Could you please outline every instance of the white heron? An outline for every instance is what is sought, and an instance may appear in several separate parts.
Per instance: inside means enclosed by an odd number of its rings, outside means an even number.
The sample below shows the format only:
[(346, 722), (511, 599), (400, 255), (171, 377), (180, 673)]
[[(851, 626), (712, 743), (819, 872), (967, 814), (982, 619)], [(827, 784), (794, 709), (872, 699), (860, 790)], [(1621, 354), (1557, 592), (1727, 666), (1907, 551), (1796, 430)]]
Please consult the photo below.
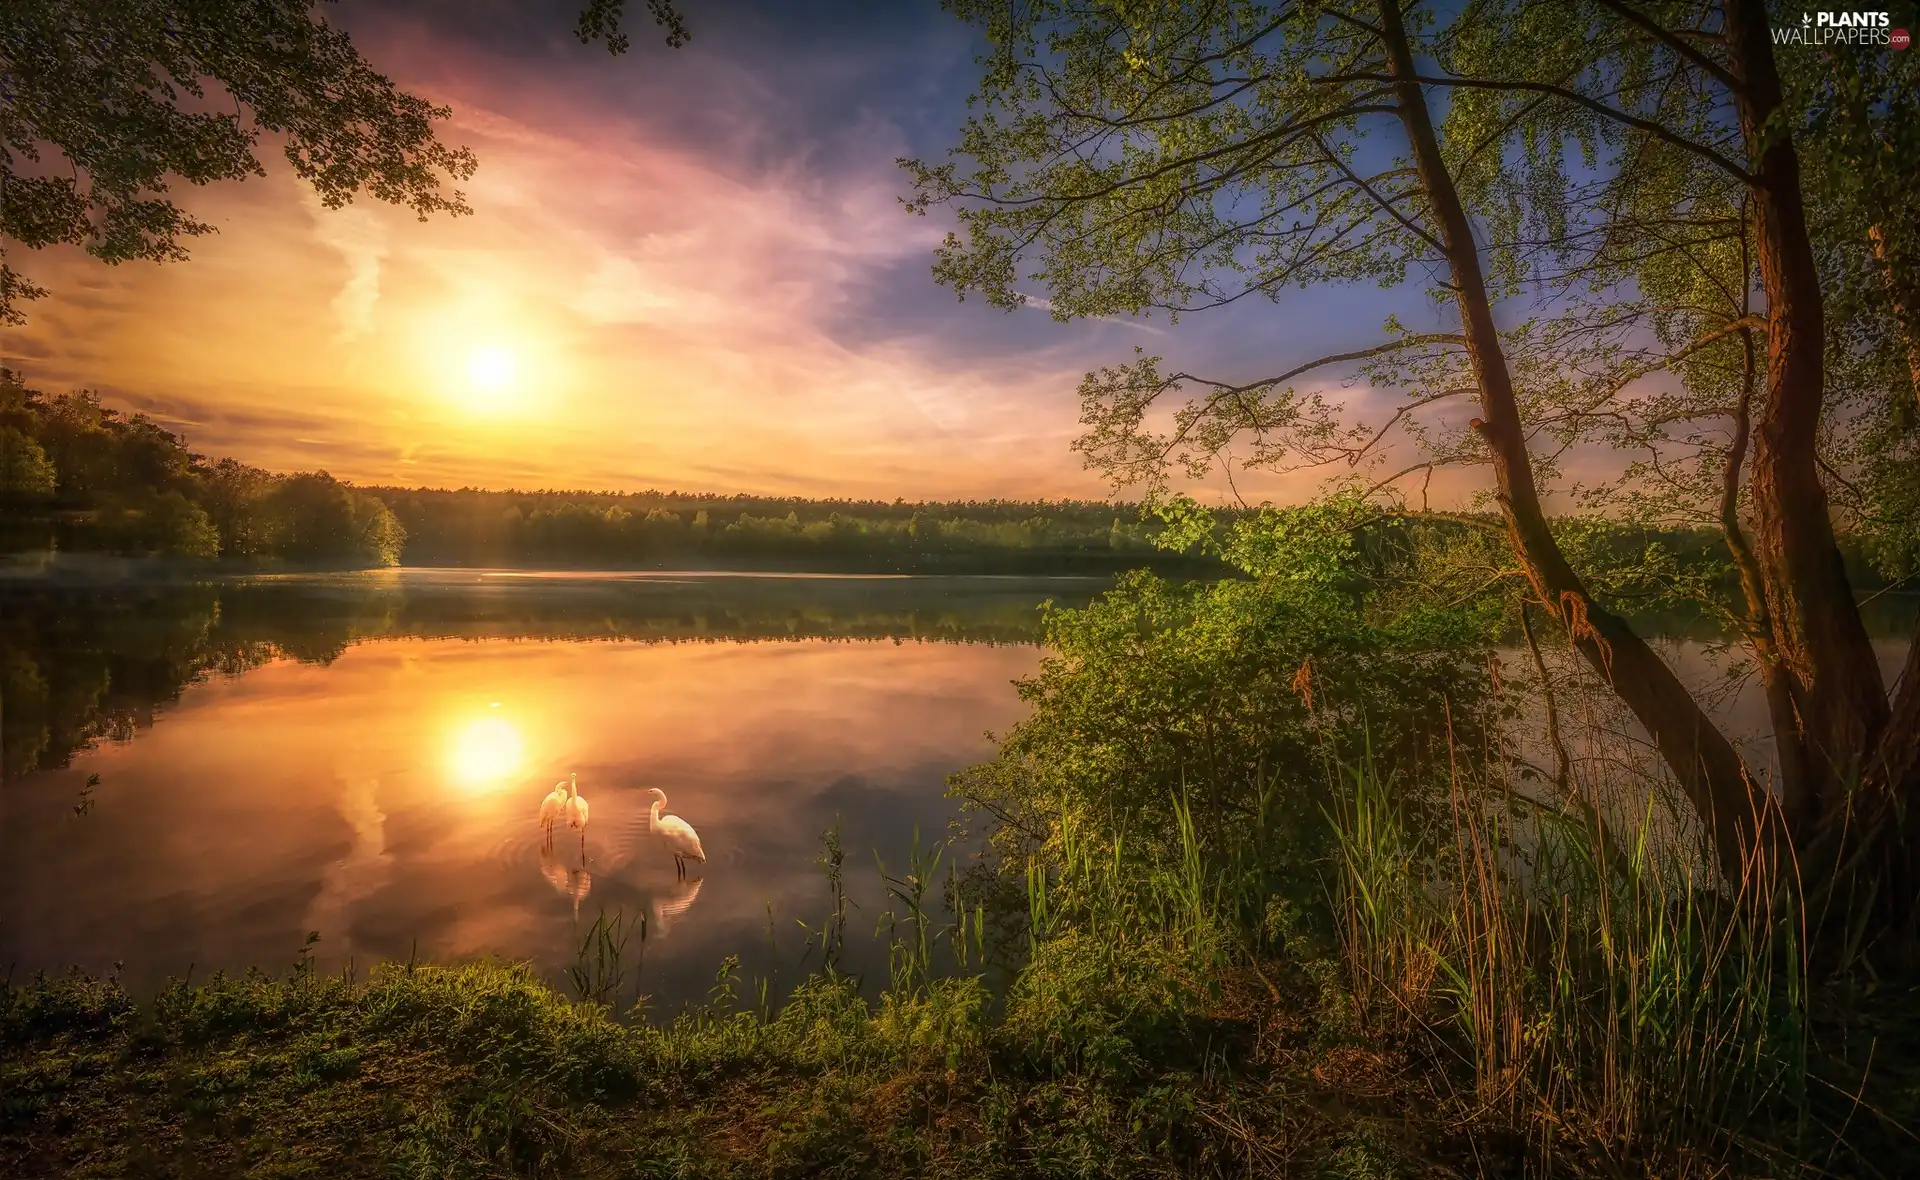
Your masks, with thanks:
[(687, 860), (697, 860), (704, 864), (706, 860), (699, 836), (693, 827), (679, 816), (663, 816), (662, 812), (667, 804), (667, 798), (663, 791), (653, 787), (649, 792), (654, 798), (649, 814), (649, 831), (665, 844), (674, 857), (678, 875), (685, 878)]
[(589, 814), (588, 802), (577, 792), (577, 775), (570, 775), (569, 786), (570, 793), (565, 805), (565, 814), (569, 827), (579, 829), (581, 833), (581, 845), (583, 864), (585, 856), (585, 835)]
[(542, 801), (539, 808), (539, 821), (542, 826), (544, 835), (543, 846), (547, 851), (552, 849), (555, 826), (565, 818), (569, 799), (567, 782), (560, 782)]

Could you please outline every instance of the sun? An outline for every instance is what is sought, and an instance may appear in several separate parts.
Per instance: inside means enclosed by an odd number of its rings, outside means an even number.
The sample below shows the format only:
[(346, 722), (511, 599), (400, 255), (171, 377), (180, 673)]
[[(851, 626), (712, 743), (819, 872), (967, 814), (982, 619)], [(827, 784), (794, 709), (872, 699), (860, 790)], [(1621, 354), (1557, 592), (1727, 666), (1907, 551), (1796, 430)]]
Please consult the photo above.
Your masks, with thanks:
[(407, 324), (408, 349), (395, 374), (397, 382), (424, 396), (419, 409), (451, 428), (496, 433), (552, 415), (555, 400), (570, 383), (568, 337), (538, 311), (517, 307), (509, 300), (479, 291), (456, 303), (418, 310)]
[(467, 374), (471, 390), (485, 402), (492, 403), (503, 401), (516, 385), (517, 366), (514, 354), (504, 347), (488, 346), (476, 350), (468, 357)]

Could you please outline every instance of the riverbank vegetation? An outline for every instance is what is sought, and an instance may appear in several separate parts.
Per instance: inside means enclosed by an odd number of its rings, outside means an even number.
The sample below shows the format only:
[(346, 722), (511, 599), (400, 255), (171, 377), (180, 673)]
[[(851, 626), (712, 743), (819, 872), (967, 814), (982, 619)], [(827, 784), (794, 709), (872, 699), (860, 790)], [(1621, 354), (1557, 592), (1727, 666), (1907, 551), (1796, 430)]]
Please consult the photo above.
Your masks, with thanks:
[[(1915, 123), (1914, 57), (1866, 42), (1780, 48), (1766, 3), (1492, 3), (1449, 12), (1378, 0), (1354, 4), (1232, 8), (959, 5), (988, 42), (971, 113), (946, 160), (910, 160), (916, 213), (942, 209), (956, 220), (933, 265), (940, 283), (1013, 310), (1037, 288), (1056, 319), (1190, 314), (1306, 288), (1375, 281), (1402, 297), (1371, 342), (1245, 374), (1182, 370), (1144, 352), (1086, 375), (1078, 450), (1116, 482), (1159, 498), (1216, 465), (1329, 471), (1366, 499), (1425, 498), (1436, 470), (1472, 470), (1500, 521), (1487, 572), (1576, 650), (1656, 747), (1709, 842), (1722, 884), (1795, 868), (1814, 901), (1799, 912), (1822, 970), (1849, 967), (1864, 952), (1909, 963), (1920, 917), (1920, 639), (1891, 683), (1867, 632), (1840, 544), (1846, 532), (1868, 538), (1883, 563), (1912, 569), (1920, 383), (1919, 175), (1902, 145)], [(1608, 573), (1549, 513), (1556, 494), (1622, 521), (1716, 528), (1741, 591), (1729, 614), (1770, 705), (1771, 749), (1757, 762), (1608, 594)], [(1331, 396), (1334, 381), (1364, 381), (1368, 397)]]
[[(1135, 572), (1097, 603), (1049, 619), (1050, 660), (1021, 690), (1034, 712), (954, 785), (984, 852), (940, 897), (922, 871), (890, 879), (891, 976), (853, 987), (827, 966), (783, 999), (720, 972), (712, 1002), (664, 1024), (620, 1001), (625, 935), (593, 923), (571, 1001), (509, 968), (385, 966), (367, 980), (257, 977), (178, 986), (137, 1002), (97, 979), (35, 980), (5, 992), (4, 1152), (16, 1173), (190, 1172), (207, 1159), (268, 1174), (1905, 1176), (1920, 1173), (1920, 641), (1890, 676), (1869, 632), (1843, 541), (1898, 580), (1914, 572), (1920, 350), (1915, 55), (1781, 41), (1762, 2), (1418, 5), (1373, 1), (1287, 7), (956, 3), (986, 36), (980, 92), (953, 159), (913, 163), (914, 209), (957, 212), (935, 276), (1010, 309), (1039, 289), (1058, 319), (1192, 312), (1330, 283), (1431, 284), (1430, 333), (1388, 318), (1377, 341), (1261, 374), (1192, 374), (1143, 354), (1087, 376), (1081, 453), (1156, 506), (1155, 545), (1210, 553), (1240, 576), (1185, 586)], [(1644, 600), (1676, 600), (1725, 621), (1724, 687), (1756, 682), (1770, 732), (1742, 735), (1631, 616)], [(1177, 478), (1222, 462), (1353, 475), (1313, 506), (1216, 517), (1175, 495)], [(1410, 528), (1404, 506), (1439, 468), (1483, 469), (1488, 517)], [(1712, 531), (1709, 562), (1606, 539), (1656, 527)], [(1297, 385), (1308, 374), (1365, 379), (1365, 399)], [(816, 931), (823, 958), (847, 932), (839, 909)], [(9, 479), (47, 481), (22, 448)], [(1554, 518), (1555, 494), (1598, 515)]]
[[(1472, 552), (1436, 552), (1355, 501), (1204, 524), (1243, 578), (1175, 584), (1143, 570), (1088, 605), (1049, 613), (1046, 663), (1021, 689), (1033, 712), (1004, 737), (998, 755), (952, 781), (979, 854), (949, 874), (930, 856), (892, 871), (885, 913), (849, 915), (838, 843), (826, 844), (823, 916), (806, 919), (811, 973), (788, 992), (722, 964), (709, 1000), (673, 1014), (646, 1004), (645, 926), (614, 913), (582, 924), (580, 961), (563, 989), (509, 965), (384, 964), (365, 974), (222, 977), (138, 997), (82, 976), (19, 982), (4, 994), (0, 1152), (15, 1175), (188, 1175), (195, 1166), (291, 1175), (786, 1176), (1903, 1175), (1920, 1164), (1920, 1033), (1910, 983), (1813, 969), (1797, 882), (1764, 864), (1730, 885), (1717, 881), (1711, 844), (1663, 764), (1564, 643), (1499, 647), (1513, 599), (1473, 575)], [(860, 922), (892, 947), (887, 979), (848, 979), (835, 966)]]

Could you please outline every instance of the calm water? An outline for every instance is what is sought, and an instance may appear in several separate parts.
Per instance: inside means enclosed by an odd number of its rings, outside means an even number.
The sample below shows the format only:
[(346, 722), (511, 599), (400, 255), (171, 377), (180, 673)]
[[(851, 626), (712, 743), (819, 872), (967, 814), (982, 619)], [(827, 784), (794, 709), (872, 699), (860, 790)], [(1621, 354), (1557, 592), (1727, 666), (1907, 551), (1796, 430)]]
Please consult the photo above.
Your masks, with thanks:
[[(320, 932), (319, 965), (494, 955), (529, 960), (557, 984), (599, 912), (648, 917), (643, 989), (668, 1009), (704, 994), (721, 959), (739, 953), (749, 974), (796, 978), (805, 921), (818, 925), (829, 903), (815, 859), (823, 830), (841, 823), (852, 897), (849, 968), (875, 971), (885, 950), (866, 936), (885, 907), (875, 855), (897, 873), (911, 848), (946, 836), (945, 776), (990, 754), (987, 731), (1004, 731), (1026, 712), (1009, 682), (1038, 667), (1040, 602), (1084, 603), (1104, 580), (545, 574), (412, 570), (190, 585), (0, 578), (0, 971), (124, 966), (136, 987), (186, 972), (291, 965), (308, 930)], [(646, 832), (646, 788), (658, 786), (701, 835), (710, 859), (684, 883)], [(584, 841), (565, 831), (545, 856), (535, 810), (554, 781), (574, 772), (593, 810)], [(1758, 737), (1767, 719), (1755, 684), (1722, 698), (1716, 713), (1740, 737)], [(1716, 679), (1712, 645), (1693, 638), (1663, 645), (1678, 670), (1701, 687)], [(1897, 669), (1914, 610), (1908, 601), (1875, 623), (1887, 672)], [(1504, 664), (1525, 670), (1525, 652), (1505, 651)]]
[[(875, 965), (867, 932), (881, 908), (875, 854), (897, 868), (912, 845), (946, 835), (945, 776), (991, 752), (987, 731), (1003, 731), (1025, 713), (1009, 681), (1034, 671), (1040, 601), (1082, 602), (1105, 583), (1085, 580), (541, 576), (409, 571), (395, 574), (257, 580), (219, 586), (10, 590), (0, 631), (6, 783), (0, 789), (0, 969), (124, 966), (136, 985), (177, 973), (289, 965), (308, 930), (320, 932), (320, 964), (497, 955), (530, 960), (557, 981), (601, 908), (650, 916), (643, 989), (668, 1006), (704, 993), (722, 957), (739, 952), (756, 973), (796, 963), (804, 936), (794, 921), (823, 918), (827, 892), (814, 862), (823, 829), (841, 822), (855, 900), (852, 966)], [(700, 832), (710, 861), (684, 884), (646, 830), (646, 788), (657, 786)], [(548, 856), (534, 814), (544, 793), (571, 772), (593, 808), (584, 841), (564, 831)]]

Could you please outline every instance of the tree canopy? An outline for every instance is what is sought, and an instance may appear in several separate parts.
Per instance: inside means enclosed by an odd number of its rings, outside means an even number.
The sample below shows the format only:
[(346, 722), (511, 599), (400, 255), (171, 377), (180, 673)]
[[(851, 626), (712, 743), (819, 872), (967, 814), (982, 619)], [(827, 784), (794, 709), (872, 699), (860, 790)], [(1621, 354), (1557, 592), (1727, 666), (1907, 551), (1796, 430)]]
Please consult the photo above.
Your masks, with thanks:
[[(1015, 5), (954, 0), (988, 40), (974, 106), (947, 161), (910, 161), (913, 212), (949, 206), (959, 219), (933, 264), (940, 282), (1011, 308), (1036, 284), (1057, 318), (1162, 312), (1172, 318), (1326, 282), (1425, 286), (1450, 330), (1416, 333), (1389, 319), (1376, 336), (1258, 377), (1176, 371), (1144, 353), (1087, 375), (1078, 450), (1116, 481), (1162, 495), (1218, 463), (1327, 470), (1374, 501), (1401, 502), (1443, 465), (1486, 468), (1485, 500), (1501, 512), (1512, 601), (1544, 610), (1645, 728), (1706, 825), (1727, 876), (1792, 853), (1853, 930), (1902, 928), (1913, 920), (1920, 805), (1920, 647), (1891, 696), (1867, 639), (1840, 551), (1840, 529), (1872, 533), (1891, 566), (1903, 561), (1920, 378), (1913, 319), (1915, 155), (1897, 148), (1912, 132), (1911, 56), (1850, 46), (1775, 50), (1765, 3), (1500, 0), (1451, 8), (1389, 0), (1121, 5), (1065, 0)], [(1771, 792), (1672, 669), (1610, 605), (1545, 504), (1556, 493), (1620, 517), (1715, 525), (1741, 588), (1726, 606), (1745, 635), (1774, 711), (1778, 792)], [(1377, 417), (1302, 382), (1352, 374), (1400, 399)], [(1576, 485), (1561, 469), (1574, 452), (1615, 459), (1611, 477)]]
[[(471, 212), (457, 183), (470, 178), (478, 163), (470, 150), (441, 142), (436, 128), (452, 111), (401, 89), (362, 55), (345, 31), (320, 16), (316, 0), (10, 0), (0, 11), (0, 237), (32, 250), (71, 244), (107, 263), (183, 260), (189, 240), (217, 229), (175, 202), (175, 187), (264, 176), (263, 139), (274, 146), (329, 210), (342, 207), (363, 193), (427, 216)], [(582, 43), (602, 42), (615, 55), (629, 50), (624, 0), (591, 0), (578, 16), (576, 34)], [(23, 322), (23, 303), (47, 293), (0, 256), (0, 325)], [(671, 47), (683, 45), (691, 34), (672, 0), (647, 0), (646, 7)]]
[[(327, 208), (341, 207), (363, 191), (426, 216), (469, 211), (460, 190), (446, 185), (471, 177), (476, 162), (469, 151), (441, 143), (434, 126), (451, 112), (401, 90), (366, 61), (343, 31), (316, 15), (309, 0), (182, 2), (170, 0), (22, 0), (0, 12), (0, 70), (5, 96), (0, 112), (0, 234), (33, 250), (60, 244), (79, 246), (103, 262), (180, 260), (186, 256), (185, 240), (214, 230), (174, 201), (171, 187), (264, 175), (260, 139), (271, 135), (297, 176), (312, 185)], [(9, 265), (0, 270), (0, 322), (20, 322), (20, 302), (45, 293)]]
[(74, 548), (194, 558), (279, 557), (310, 564), (380, 566), (397, 564), (406, 532), (381, 498), (338, 482), (324, 472), (280, 476), (228, 459), (210, 461), (186, 448), (183, 439), (141, 414), (126, 415), (104, 406), (91, 391), (51, 397), (26, 386), (15, 373), (0, 369), (0, 505), (6, 512), (0, 550)]

